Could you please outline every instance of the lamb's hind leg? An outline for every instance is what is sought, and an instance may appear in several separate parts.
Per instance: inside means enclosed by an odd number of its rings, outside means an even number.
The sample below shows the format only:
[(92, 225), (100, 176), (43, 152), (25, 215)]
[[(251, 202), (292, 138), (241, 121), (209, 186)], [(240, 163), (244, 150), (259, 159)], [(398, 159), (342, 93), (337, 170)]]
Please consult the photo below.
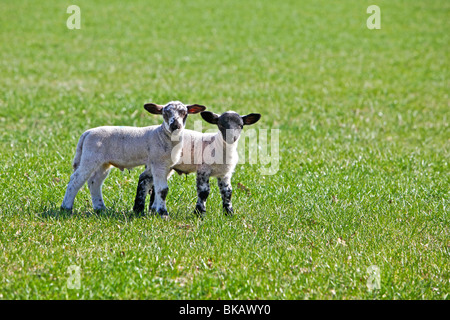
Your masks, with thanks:
[(94, 210), (101, 210), (106, 209), (103, 199), (102, 194), (102, 185), (104, 181), (108, 175), (110, 171), (110, 165), (103, 165), (96, 170), (91, 176), (88, 180), (88, 186), (91, 194), (92, 202)]
[(71, 211), (72, 210), (75, 198), (79, 190), (84, 184), (88, 179), (96, 168), (93, 164), (84, 164), (82, 163), (74, 172), (71, 176), (65, 194), (61, 207), (61, 209), (67, 210)]
[[(139, 179), (133, 210), (136, 213), (140, 213), (144, 212), (146, 195), (154, 189), (153, 184), (153, 178), (150, 170), (145, 170), (139, 177)], [(154, 198), (154, 194), (152, 194), (152, 198)]]

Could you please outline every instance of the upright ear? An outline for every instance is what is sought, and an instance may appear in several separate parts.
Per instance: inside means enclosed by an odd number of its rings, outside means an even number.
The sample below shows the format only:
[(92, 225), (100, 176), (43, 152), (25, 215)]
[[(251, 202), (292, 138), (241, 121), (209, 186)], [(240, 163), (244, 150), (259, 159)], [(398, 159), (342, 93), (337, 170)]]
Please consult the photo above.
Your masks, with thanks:
[(190, 105), (188, 105), (186, 106), (189, 114), (195, 114), (203, 111), (206, 110), (206, 107), (202, 105), (194, 104)]
[(261, 116), (261, 114), (256, 113), (252, 113), (244, 116), (242, 116), (242, 119), (244, 123), (244, 125), (250, 125), (255, 123), (260, 120)]
[(212, 112), (208, 111), (205, 111), (201, 113), (202, 118), (207, 122), (212, 124), (216, 124), (218, 123), (219, 115), (216, 114)]
[(159, 105), (152, 103), (148, 103), (144, 105), (145, 110), (149, 112), (149, 113), (156, 114), (162, 114), (162, 110), (164, 106)]

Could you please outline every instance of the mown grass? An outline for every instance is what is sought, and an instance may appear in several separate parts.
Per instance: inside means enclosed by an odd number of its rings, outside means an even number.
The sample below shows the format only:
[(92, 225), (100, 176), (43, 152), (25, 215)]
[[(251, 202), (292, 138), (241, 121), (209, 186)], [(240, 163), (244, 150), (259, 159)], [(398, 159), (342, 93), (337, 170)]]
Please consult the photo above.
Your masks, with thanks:
[[(162, 2), (78, 1), (82, 14), (82, 30), (66, 29), (66, 9), (72, 2), (2, 1), (0, 25), (0, 218), (0, 299), (449, 299), (449, 143), (448, 54), (449, 4), (438, 1), (378, 1), (382, 14), (382, 30), (368, 30), (366, 9), (372, 2), (341, 1), (331, 4), (325, 1), (166, 1)], [(103, 186), (107, 212), (93, 213), (87, 188), (82, 189), (75, 200), (75, 215), (58, 212), (71, 171), (71, 163), (79, 135), (88, 128), (103, 125), (143, 126), (161, 123), (161, 119), (144, 112), (143, 102), (164, 103), (173, 100), (204, 104), (217, 113), (232, 109), (242, 114), (259, 111), (263, 116), (256, 129), (280, 129), (280, 168), (274, 176), (259, 176), (259, 165), (241, 164), (233, 177), (235, 217), (227, 218), (221, 212), (219, 191), (213, 180), (207, 215), (202, 221), (192, 215), (196, 197), (194, 176), (172, 176), (168, 201), (171, 221), (163, 221), (153, 216), (136, 217), (131, 210), (140, 169), (122, 172), (113, 170)], [(368, 266), (377, 265), (381, 273), (381, 289), (372, 291), (367, 289)], [(81, 289), (69, 289), (67, 267), (74, 265), (81, 267)], [(188, 129), (201, 117), (189, 117)]]

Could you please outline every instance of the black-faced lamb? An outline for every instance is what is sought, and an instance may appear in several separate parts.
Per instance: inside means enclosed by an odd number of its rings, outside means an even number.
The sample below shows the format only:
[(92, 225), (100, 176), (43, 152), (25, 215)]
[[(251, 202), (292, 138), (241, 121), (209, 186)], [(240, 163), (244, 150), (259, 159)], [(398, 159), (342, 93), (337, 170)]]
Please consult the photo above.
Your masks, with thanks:
[[(209, 123), (217, 125), (219, 130), (217, 133), (203, 133), (186, 129), (183, 132), (183, 147), (182, 154), (178, 163), (170, 168), (180, 174), (197, 173), (197, 194), (198, 198), (195, 211), (198, 214), (203, 216), (206, 211), (206, 201), (210, 192), (210, 188), (209, 181), (210, 177), (217, 177), (218, 183), (222, 198), (223, 208), (227, 215), (233, 215), (233, 209), (231, 199), (232, 194), (231, 177), (238, 161), (237, 144), (244, 125), (250, 125), (255, 123), (260, 119), (261, 115), (255, 112), (241, 117), (238, 113), (231, 111), (226, 112), (221, 115), (206, 111), (201, 113), (202, 118)], [(151, 196), (150, 205), (152, 208), (155, 197), (155, 189), (152, 187), (151, 176), (142, 174), (139, 179), (133, 211), (140, 212), (144, 211), (145, 203), (145, 199), (148, 192)]]

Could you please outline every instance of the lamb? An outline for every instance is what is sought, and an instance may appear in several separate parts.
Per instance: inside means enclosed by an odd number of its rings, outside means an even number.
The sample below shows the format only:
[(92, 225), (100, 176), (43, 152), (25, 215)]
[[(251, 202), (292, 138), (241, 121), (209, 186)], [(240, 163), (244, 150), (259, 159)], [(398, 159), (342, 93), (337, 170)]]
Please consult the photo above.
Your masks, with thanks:
[(178, 101), (173, 101), (163, 106), (152, 103), (145, 104), (144, 108), (150, 113), (163, 115), (163, 124), (145, 127), (132, 127), (106, 126), (90, 129), (82, 134), (77, 145), (73, 166), (74, 171), (70, 178), (61, 207), (64, 210), (72, 211), (74, 200), (78, 191), (87, 180), (92, 200), (94, 210), (100, 210), (105, 209), (102, 193), (102, 185), (112, 167), (116, 167), (123, 171), (141, 165), (145, 165), (145, 170), (143, 174), (152, 176), (156, 191), (156, 200), (151, 208), (156, 211), (165, 219), (168, 215), (165, 202), (168, 191), (167, 178), (172, 166), (178, 161), (182, 151), (172, 152), (176, 144), (180, 143), (188, 114), (194, 114), (206, 110), (204, 106), (196, 104), (186, 106)]
[[(231, 202), (232, 191), (231, 180), (232, 175), (238, 160), (237, 146), (240, 135), (244, 125), (250, 125), (255, 123), (260, 120), (261, 114), (253, 113), (241, 117), (238, 113), (231, 111), (226, 112), (219, 116), (219, 115), (212, 112), (206, 111), (201, 113), (202, 118), (209, 123), (217, 125), (219, 130), (217, 133), (208, 134), (190, 130), (183, 130), (183, 148), (181, 157), (178, 163), (170, 168), (180, 174), (197, 173), (197, 191), (198, 199), (196, 204), (195, 213), (202, 216), (206, 213), (206, 201), (210, 192), (209, 177), (217, 177), (219, 187), (221, 194), (223, 206), (226, 215), (232, 215), (234, 211)], [(144, 211), (146, 193), (151, 194), (150, 207), (152, 207), (155, 196), (154, 190), (149, 182), (152, 178), (142, 174), (139, 179), (133, 211), (140, 212)], [(169, 174), (169, 176), (174, 172), (172, 171)]]

